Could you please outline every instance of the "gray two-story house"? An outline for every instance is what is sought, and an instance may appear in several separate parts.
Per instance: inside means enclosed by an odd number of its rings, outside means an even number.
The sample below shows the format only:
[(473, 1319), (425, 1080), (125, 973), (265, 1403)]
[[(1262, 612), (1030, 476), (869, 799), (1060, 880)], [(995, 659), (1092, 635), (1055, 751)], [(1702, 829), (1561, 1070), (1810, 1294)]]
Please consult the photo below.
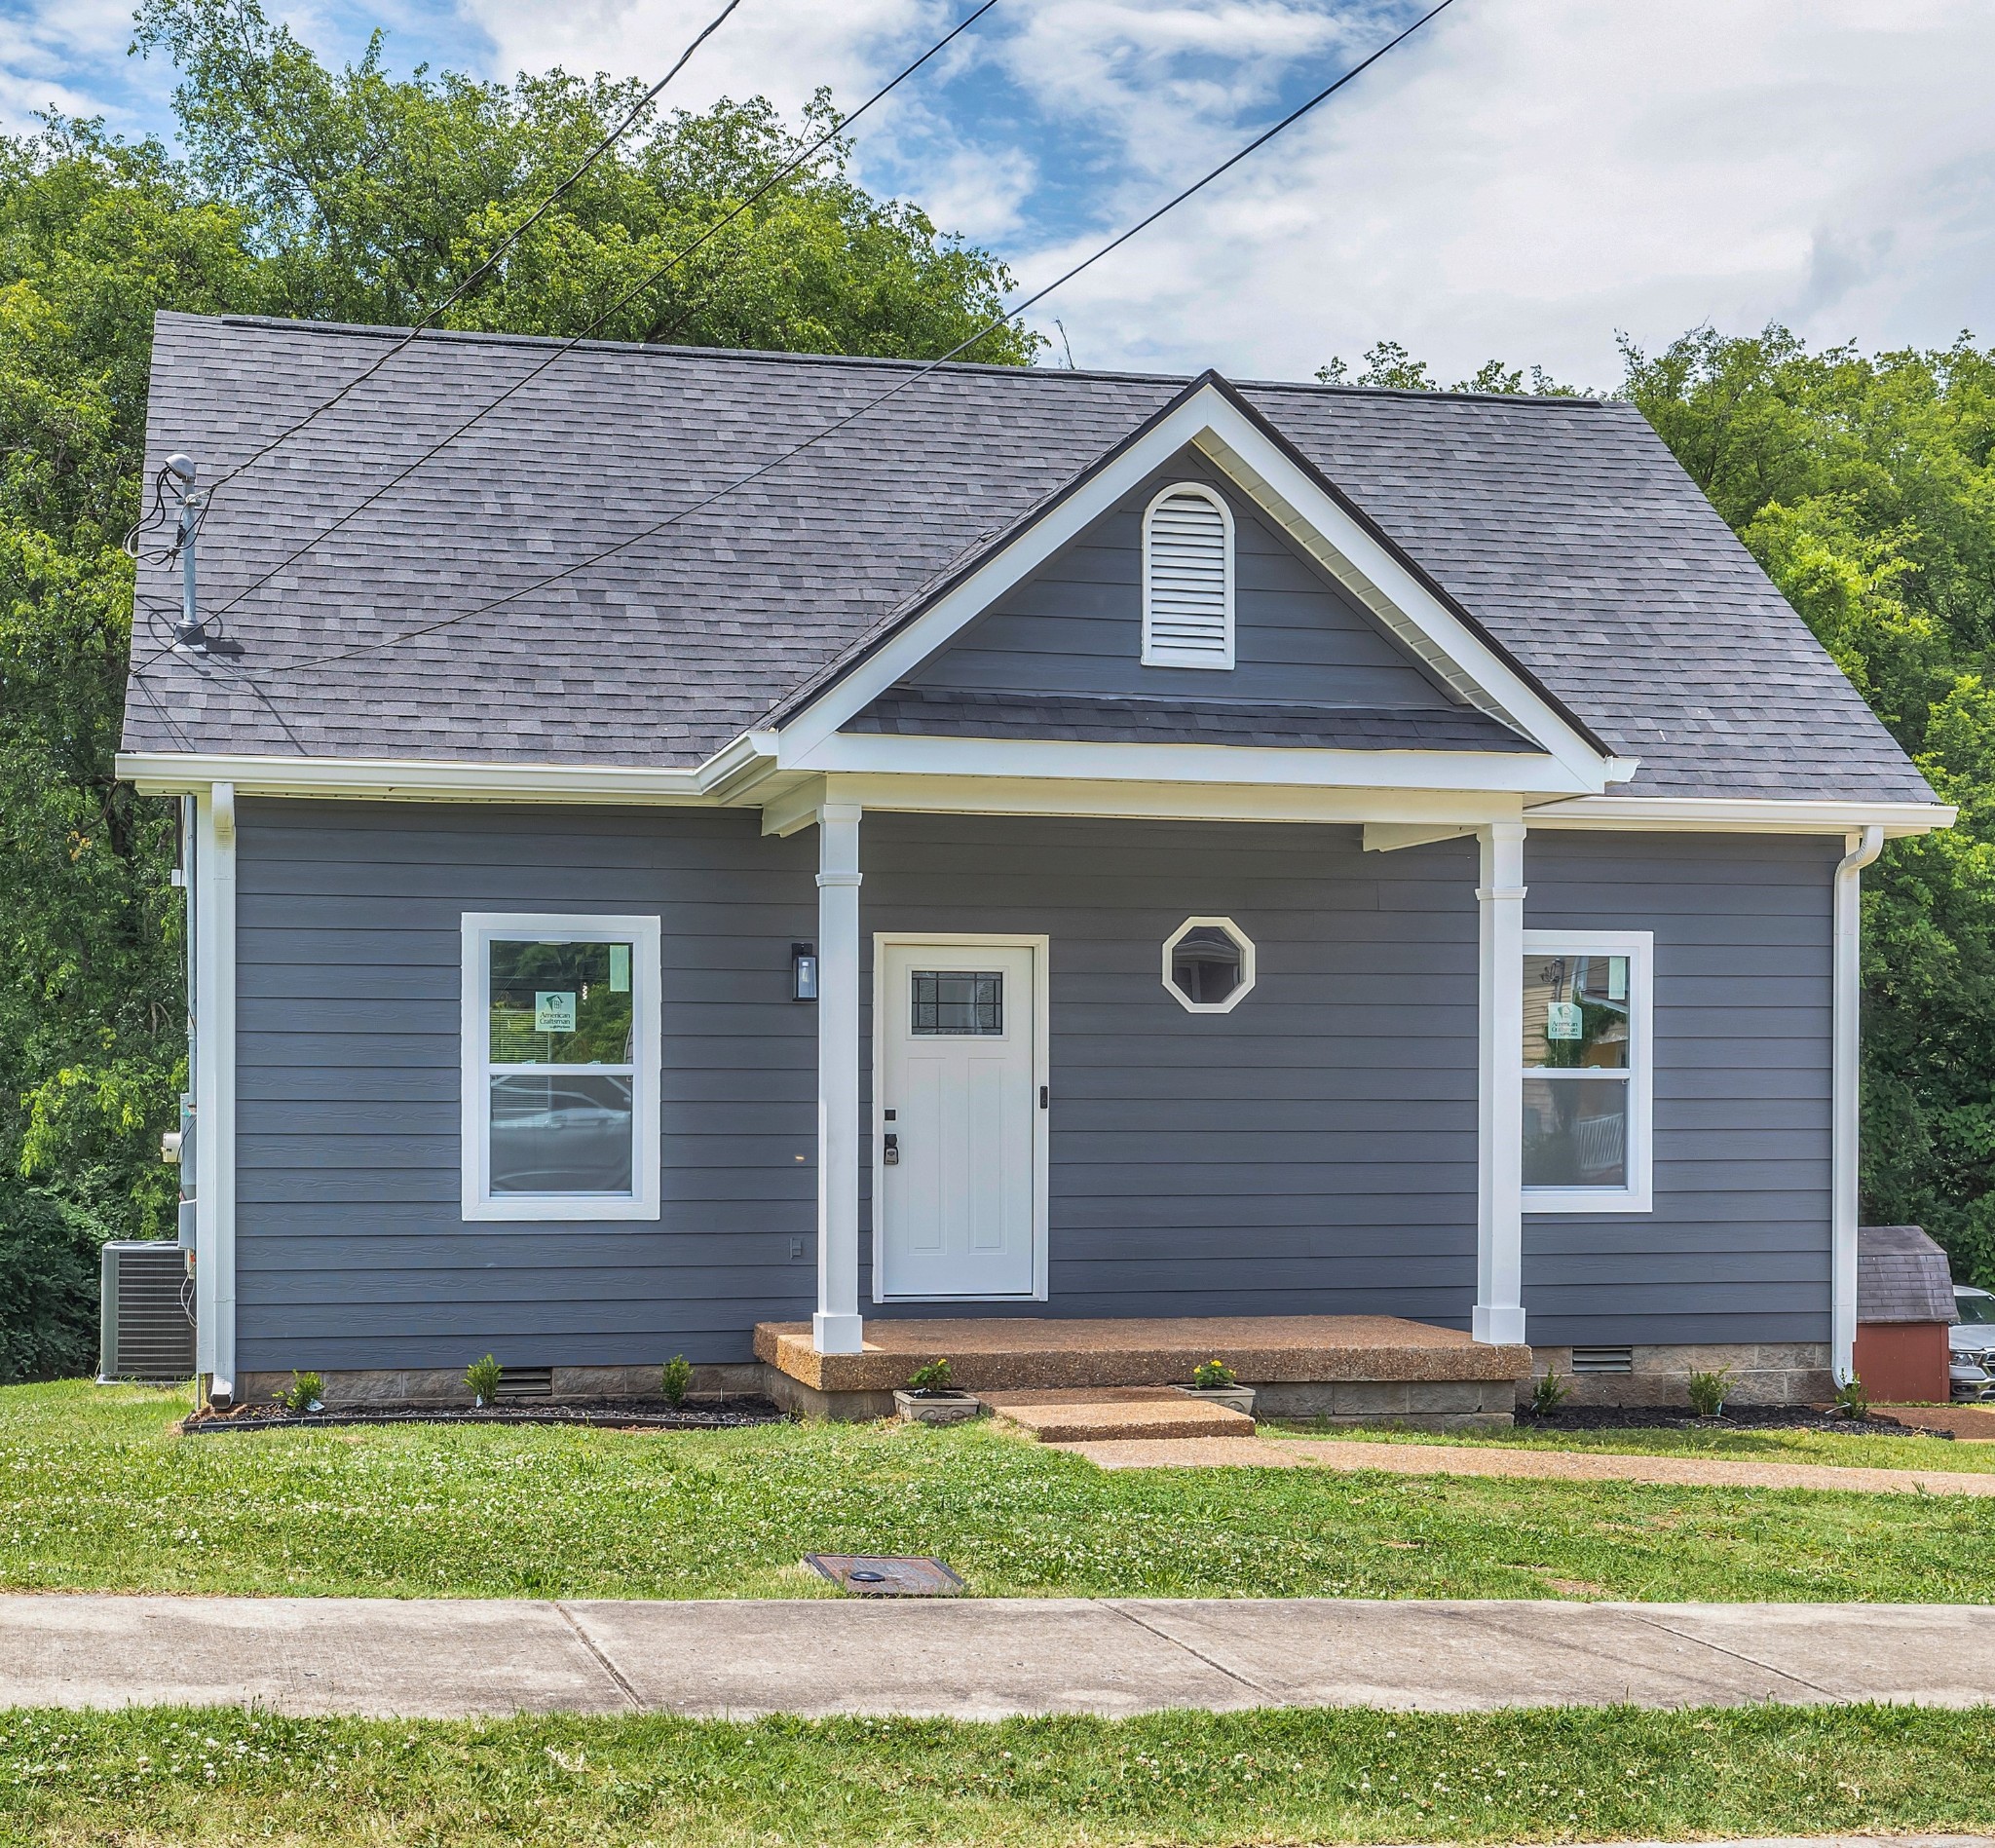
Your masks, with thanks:
[(1850, 1367), (1855, 1306), (1858, 877), (1885, 841), (1951, 816), (1631, 404), (717, 352), (167, 316), (157, 330), (150, 466), (183, 453), (212, 490), (196, 541), (196, 630), (174, 644), (179, 563), (142, 570), (123, 773), (184, 806), (195, 1023), (191, 1195), (202, 1372), (240, 1396), (297, 1367), (348, 1392), (427, 1390), (483, 1353), (608, 1390), (681, 1351), (703, 1367), (751, 1365), (758, 1325), (800, 1324), (814, 1355), (856, 1355), (896, 1319), (1392, 1316), (1538, 1352), (1540, 1366), (1664, 1377), (1724, 1359), (1759, 1397), (1815, 1395)]

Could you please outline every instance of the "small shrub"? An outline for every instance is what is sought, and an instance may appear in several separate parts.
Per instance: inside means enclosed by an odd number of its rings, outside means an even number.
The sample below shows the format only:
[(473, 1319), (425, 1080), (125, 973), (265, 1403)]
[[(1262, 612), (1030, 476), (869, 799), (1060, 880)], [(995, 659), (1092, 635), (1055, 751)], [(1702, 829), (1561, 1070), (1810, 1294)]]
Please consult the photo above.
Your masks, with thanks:
[(488, 1354), (466, 1370), (465, 1382), (476, 1404), (483, 1406), (493, 1404), (496, 1400), (503, 1371), (492, 1354)]
[(1192, 1385), (1199, 1390), (1213, 1390), (1234, 1386), (1238, 1382), (1235, 1371), (1217, 1357), (1198, 1364), (1193, 1370)]
[(661, 1387), (664, 1398), (672, 1408), (677, 1409), (682, 1406), (689, 1392), (693, 1374), (692, 1364), (681, 1354), (675, 1356), (664, 1365), (661, 1371)]
[(945, 1357), (940, 1357), (913, 1371), (909, 1379), (909, 1389), (918, 1393), (943, 1393), (953, 1389), (951, 1362)]
[(1867, 1393), (1859, 1377), (1853, 1375), (1849, 1380), (1838, 1387), (1835, 1396), (1835, 1407), (1840, 1415), (1853, 1419), (1866, 1419), (1869, 1413)]
[(274, 1403), (289, 1413), (300, 1414), (322, 1409), (323, 1380), (320, 1374), (311, 1371), (300, 1373), (294, 1370), (288, 1386), (279, 1388), (274, 1395)]
[(1552, 1414), (1570, 1397), (1572, 1388), (1554, 1367), (1533, 1381), (1530, 1409), (1533, 1415), (1542, 1416)]
[(1735, 1373), (1728, 1365), (1713, 1371), (1691, 1372), (1687, 1383), (1687, 1392), (1692, 1412), (1701, 1418), (1713, 1418), (1721, 1414), (1724, 1403), (1735, 1382)]

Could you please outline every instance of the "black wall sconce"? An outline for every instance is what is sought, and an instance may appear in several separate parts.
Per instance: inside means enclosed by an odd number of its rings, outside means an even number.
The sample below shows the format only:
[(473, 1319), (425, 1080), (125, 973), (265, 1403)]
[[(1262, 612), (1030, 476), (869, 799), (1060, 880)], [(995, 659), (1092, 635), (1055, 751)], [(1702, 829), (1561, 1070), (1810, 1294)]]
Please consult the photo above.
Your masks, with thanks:
[(791, 945), (792, 972), (792, 999), (798, 1000), (816, 1000), (818, 997), (818, 959), (812, 943), (796, 942)]

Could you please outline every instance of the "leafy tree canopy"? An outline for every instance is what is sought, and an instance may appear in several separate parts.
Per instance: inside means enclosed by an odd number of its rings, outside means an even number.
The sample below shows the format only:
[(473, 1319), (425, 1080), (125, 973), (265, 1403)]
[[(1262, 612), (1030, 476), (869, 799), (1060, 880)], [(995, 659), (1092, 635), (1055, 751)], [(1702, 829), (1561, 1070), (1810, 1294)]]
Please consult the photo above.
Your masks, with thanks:
[[(506, 84), (384, 71), (378, 37), (358, 62), (334, 71), (250, 0), (146, 0), (136, 22), (139, 48), (174, 61), (183, 153), (109, 138), (98, 125), (50, 118), (39, 134), (0, 139), (0, 1377), (86, 1365), (95, 1238), (171, 1233), (174, 1186), (156, 1150), (185, 1080), (178, 895), (170, 888), (173, 814), (115, 780), (133, 580), (119, 541), (136, 515), (152, 322), (156, 311), (251, 312), (403, 325), (420, 319), (469, 277), (643, 94), (640, 86), (552, 72)], [(837, 123), (823, 94), (793, 129), (763, 99), (648, 117), (445, 318), (454, 326), (619, 338), (923, 358), (948, 351), (996, 314), (1010, 278), (986, 254), (939, 233), (916, 207), (873, 198), (849, 178), (838, 139), (655, 284), (638, 285)], [(1028, 360), (1034, 337), (1006, 328), (974, 350), (985, 360)]]

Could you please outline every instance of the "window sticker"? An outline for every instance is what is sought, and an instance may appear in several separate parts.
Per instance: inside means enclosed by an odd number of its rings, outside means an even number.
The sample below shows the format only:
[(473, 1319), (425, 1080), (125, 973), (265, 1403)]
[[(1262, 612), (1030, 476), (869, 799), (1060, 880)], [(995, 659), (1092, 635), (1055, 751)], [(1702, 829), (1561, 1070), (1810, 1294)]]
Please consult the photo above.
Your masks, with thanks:
[(631, 947), (627, 944), (610, 944), (609, 949), (609, 984), (611, 993), (628, 993), (631, 986)]
[(1628, 980), (1629, 959), (1625, 957), (1609, 957), (1608, 962), (1608, 999), (1618, 1001), (1626, 1000), (1628, 994)]
[(578, 1017), (578, 997), (574, 991), (535, 991), (535, 1033), (568, 1033), (576, 1032)]
[(1573, 1001), (1550, 1001), (1547, 1006), (1546, 1038), (1555, 1041), (1574, 1041), (1583, 1038), (1582, 1011), (1580, 1003)]

